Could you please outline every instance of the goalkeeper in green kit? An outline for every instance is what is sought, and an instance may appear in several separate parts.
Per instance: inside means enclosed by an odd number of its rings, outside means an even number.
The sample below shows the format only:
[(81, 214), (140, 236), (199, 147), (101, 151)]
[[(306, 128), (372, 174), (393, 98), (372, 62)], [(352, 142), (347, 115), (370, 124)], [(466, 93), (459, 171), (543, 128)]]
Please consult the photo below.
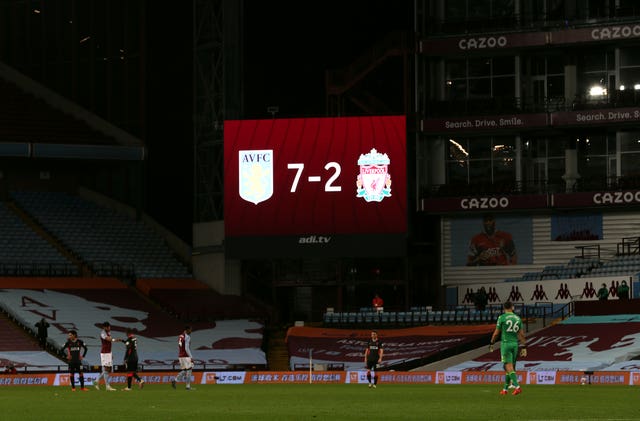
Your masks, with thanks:
[(490, 348), (491, 353), (493, 350), (493, 345), (499, 335), (501, 340), (500, 349), (502, 362), (506, 373), (505, 378), (505, 385), (499, 394), (506, 395), (510, 386), (515, 387), (512, 395), (517, 395), (521, 393), (521, 388), (518, 382), (515, 367), (518, 355), (519, 343), (520, 345), (520, 356), (527, 357), (526, 340), (524, 334), (522, 321), (519, 316), (513, 312), (513, 305), (510, 301), (506, 301), (503, 305), (504, 313), (498, 317), (496, 328), (491, 338)]

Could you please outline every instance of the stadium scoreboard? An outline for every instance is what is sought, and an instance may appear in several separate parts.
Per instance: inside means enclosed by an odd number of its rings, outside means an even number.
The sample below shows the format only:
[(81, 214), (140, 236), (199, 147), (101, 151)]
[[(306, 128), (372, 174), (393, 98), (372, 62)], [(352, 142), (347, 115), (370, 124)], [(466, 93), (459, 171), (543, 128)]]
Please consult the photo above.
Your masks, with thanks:
[(407, 217), (406, 127), (405, 116), (243, 120), (228, 120), (224, 126), (224, 189), (225, 249), (228, 256), (239, 258), (327, 256), (379, 256), (390, 257), (404, 255), (406, 247)]

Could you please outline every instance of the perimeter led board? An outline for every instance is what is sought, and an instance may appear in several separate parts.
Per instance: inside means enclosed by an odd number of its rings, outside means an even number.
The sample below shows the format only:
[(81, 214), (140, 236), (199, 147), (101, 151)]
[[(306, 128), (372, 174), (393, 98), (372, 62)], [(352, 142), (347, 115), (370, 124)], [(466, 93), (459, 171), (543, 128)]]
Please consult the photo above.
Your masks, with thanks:
[(228, 256), (240, 258), (325, 256), (400, 256), (404, 254), (407, 228), (406, 145), (406, 123), (404, 115), (378, 117), (313, 118), (299, 119), (239, 120), (226, 121), (224, 127), (224, 157), (225, 249)]

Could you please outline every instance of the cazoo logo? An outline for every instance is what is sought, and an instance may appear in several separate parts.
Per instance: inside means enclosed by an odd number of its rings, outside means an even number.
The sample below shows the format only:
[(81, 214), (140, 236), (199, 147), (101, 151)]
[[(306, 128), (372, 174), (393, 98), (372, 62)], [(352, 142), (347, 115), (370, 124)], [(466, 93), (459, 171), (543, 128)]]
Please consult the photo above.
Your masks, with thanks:
[(640, 203), (640, 191), (625, 191), (623, 192), (616, 192), (598, 193), (594, 194), (593, 198), (593, 202), (597, 204), (621, 204)]
[(640, 25), (636, 25), (630, 26), (624, 25), (626, 26), (617, 26), (601, 28), (597, 28), (592, 30), (591, 35), (592, 39), (597, 40), (604, 40), (625, 38), (640, 37)]
[(496, 209), (505, 208), (509, 207), (509, 199), (506, 197), (482, 197), (478, 198), (465, 198), (460, 201), (460, 205), (462, 209)]
[(507, 38), (504, 36), (499, 36), (497, 37), (488, 37), (466, 38), (461, 39), (458, 43), (459, 49), (464, 50), (480, 49), (495, 48), (501, 48), (507, 46)]

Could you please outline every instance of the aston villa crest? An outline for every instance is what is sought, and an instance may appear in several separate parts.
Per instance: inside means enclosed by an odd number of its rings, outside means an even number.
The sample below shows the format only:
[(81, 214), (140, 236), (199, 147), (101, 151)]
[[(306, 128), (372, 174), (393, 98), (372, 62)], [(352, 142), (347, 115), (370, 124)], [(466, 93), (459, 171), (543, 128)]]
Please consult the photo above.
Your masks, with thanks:
[(386, 197), (391, 196), (391, 178), (388, 169), (390, 160), (386, 153), (381, 155), (374, 147), (368, 154), (361, 154), (358, 160), (358, 164), (360, 168), (360, 173), (357, 177), (356, 186), (357, 184), (357, 197), (362, 197), (368, 202), (380, 202)]
[(255, 204), (265, 201), (273, 195), (273, 150), (241, 150), (239, 153), (239, 194), (242, 199)]

